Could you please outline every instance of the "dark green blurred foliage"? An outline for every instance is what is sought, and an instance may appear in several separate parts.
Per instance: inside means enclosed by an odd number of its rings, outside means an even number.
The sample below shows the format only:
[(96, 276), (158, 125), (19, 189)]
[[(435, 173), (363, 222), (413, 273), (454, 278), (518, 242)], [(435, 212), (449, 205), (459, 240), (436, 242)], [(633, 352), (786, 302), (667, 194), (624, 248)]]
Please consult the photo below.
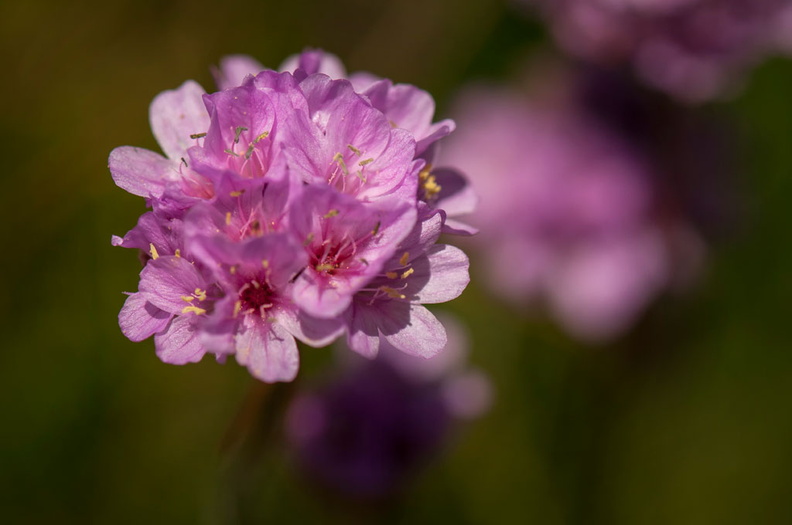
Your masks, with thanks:
[[(110, 234), (125, 234), (145, 207), (142, 200), (115, 187), (105, 166), (110, 149), (125, 144), (157, 149), (146, 120), (148, 104), (155, 95), (192, 77), (211, 90), (210, 66), (227, 53), (249, 53), (270, 67), (306, 46), (319, 46), (342, 57), (350, 71), (365, 70), (431, 90), (442, 112), (465, 80), (505, 77), (520, 71), (519, 62), (547, 45), (542, 27), (493, 1), (413, 0), (386, 2), (297, 0), (224, 5), (200, 0), (173, 2), (60, 2), (34, 1), (0, 3), (0, 57), (3, 68), (0, 142), (3, 152), (2, 231), (4, 284), (0, 290), (0, 314), (6, 335), (0, 355), (0, 506), (3, 523), (224, 523), (284, 520), (348, 522), (351, 514), (310, 489), (289, 469), (289, 457), (276, 443), (251, 457), (249, 447), (258, 419), (256, 396), (264, 388), (233, 362), (221, 367), (210, 360), (184, 368), (160, 364), (150, 342), (133, 344), (120, 335), (115, 318), (127, 291), (135, 291), (140, 265), (134, 252), (110, 247)], [(552, 326), (513, 313), (474, 283), (462, 298), (448, 306), (467, 324), (474, 340), (472, 361), (491, 376), (497, 395), (492, 412), (459, 433), (445, 455), (407, 492), (400, 507), (359, 511), (357, 521), (487, 523), (787, 523), (791, 522), (792, 360), (787, 306), (792, 293), (790, 231), (792, 224), (792, 62), (778, 58), (756, 70), (739, 99), (707, 108), (734, 123), (740, 138), (739, 217), (711, 249), (705, 275), (692, 293), (664, 298), (652, 307), (631, 334), (611, 345), (593, 349), (573, 343)], [(301, 381), (308, 381), (331, 362), (330, 350), (305, 349)]]

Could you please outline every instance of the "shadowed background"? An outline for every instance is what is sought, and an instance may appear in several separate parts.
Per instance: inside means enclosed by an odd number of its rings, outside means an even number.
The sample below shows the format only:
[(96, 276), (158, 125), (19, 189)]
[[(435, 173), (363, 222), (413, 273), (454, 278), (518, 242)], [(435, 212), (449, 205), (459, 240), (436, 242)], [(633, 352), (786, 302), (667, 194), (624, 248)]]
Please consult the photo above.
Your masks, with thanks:
[[(114, 186), (106, 166), (112, 148), (127, 144), (158, 150), (148, 125), (148, 104), (156, 94), (193, 78), (212, 91), (211, 66), (228, 53), (249, 53), (270, 68), (309, 45), (337, 54), (351, 71), (365, 70), (429, 90), (438, 102), (438, 117), (445, 117), (456, 92), (466, 81), (506, 79), (523, 67), (521, 61), (550, 46), (544, 26), (500, 2), (437, 0), (242, 3), (224, 7), (200, 0), (167, 3), (138, 1), (62, 3), (37, 1), (0, 4), (0, 55), (5, 73), (1, 85), (0, 142), (3, 152), (2, 226), (4, 284), (0, 290), (0, 314), (6, 334), (0, 358), (0, 508), (7, 523), (220, 523), (283, 519), (318, 521), (349, 514), (302, 484), (277, 446), (267, 448), (250, 468), (242, 466), (235, 433), (255, 436), (243, 408), (264, 388), (237, 364), (217, 365), (210, 359), (185, 367), (164, 366), (155, 356), (152, 342), (130, 343), (119, 332), (116, 319), (126, 291), (135, 291), (140, 264), (134, 252), (110, 247), (110, 234), (124, 235), (144, 210), (144, 202)], [(656, 300), (629, 334), (608, 345), (591, 347), (576, 343), (551, 324), (511, 310), (475, 283), (477, 255), (473, 255), (473, 283), (461, 298), (442, 308), (458, 316), (472, 334), (472, 362), (489, 374), (497, 397), (489, 414), (459, 430), (443, 455), (408, 488), (404, 505), (385, 512), (391, 522), (500, 523), (520, 518), (539, 523), (788, 523), (791, 518), (792, 400), (788, 296), (792, 293), (789, 200), (792, 196), (792, 62), (778, 58), (755, 70), (739, 98), (704, 109), (719, 113), (737, 129), (739, 174), (729, 185), (740, 204), (711, 246), (704, 273), (692, 291)], [(330, 349), (302, 351), (301, 381), (307, 381), (330, 362)]]

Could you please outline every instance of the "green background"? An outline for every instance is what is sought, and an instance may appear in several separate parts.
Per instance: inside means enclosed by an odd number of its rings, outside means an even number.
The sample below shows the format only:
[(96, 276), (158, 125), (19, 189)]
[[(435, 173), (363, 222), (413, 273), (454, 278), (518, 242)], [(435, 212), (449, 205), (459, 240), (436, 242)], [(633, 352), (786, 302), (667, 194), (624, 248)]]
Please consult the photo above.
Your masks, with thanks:
[[(152, 97), (191, 78), (212, 90), (210, 66), (229, 53), (249, 53), (271, 68), (306, 46), (319, 46), (342, 57), (350, 71), (364, 70), (429, 89), (438, 101), (439, 116), (444, 116), (457, 89), (469, 80), (505, 78), (522, 67), (522, 60), (549, 46), (542, 26), (500, 3), (485, 0), (307, 1), (245, 3), (124, 1), (94, 2), (0, 2), (2, 211), (3, 266), (0, 311), (4, 334), (0, 365), (0, 519), (7, 523), (242, 523), (281, 519), (307, 522), (348, 521), (351, 513), (299, 482), (276, 442), (251, 464), (236, 434), (245, 435), (246, 405), (267, 393), (237, 364), (218, 365), (209, 358), (197, 365), (174, 367), (158, 362), (151, 341), (135, 344), (122, 337), (115, 320), (126, 291), (135, 291), (140, 264), (133, 252), (110, 246), (110, 234), (125, 234), (144, 210), (144, 202), (114, 186), (106, 166), (110, 150), (125, 143), (157, 150), (146, 119)], [(550, 324), (515, 314), (474, 283), (460, 299), (444, 308), (461, 317), (473, 336), (472, 362), (492, 377), (496, 402), (485, 417), (460, 429), (444, 455), (409, 488), (400, 506), (382, 510), (356, 509), (358, 522), (452, 523), (792, 523), (792, 351), (788, 303), (792, 293), (789, 202), (792, 192), (792, 62), (777, 57), (754, 71), (740, 98), (708, 108), (734, 123), (741, 138), (737, 225), (711, 245), (704, 274), (692, 292), (659, 299), (631, 334), (611, 345), (593, 348), (572, 342)], [(309, 378), (329, 362), (330, 349), (303, 351), (303, 374)]]

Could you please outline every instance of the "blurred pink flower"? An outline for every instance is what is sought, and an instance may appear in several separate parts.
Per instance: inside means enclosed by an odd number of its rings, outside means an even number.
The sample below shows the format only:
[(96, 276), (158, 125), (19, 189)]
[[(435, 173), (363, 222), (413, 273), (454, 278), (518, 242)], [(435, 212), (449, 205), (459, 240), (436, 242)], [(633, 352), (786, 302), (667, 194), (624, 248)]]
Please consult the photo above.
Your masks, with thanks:
[(684, 267), (694, 266), (701, 254), (701, 243), (691, 229), (675, 218), (658, 220), (654, 185), (655, 169), (634, 143), (615, 131), (618, 126), (584, 110), (570, 94), (568, 78), (563, 85), (552, 75), (542, 75), (542, 85), (552, 96), (530, 97), (500, 88), (469, 89), (457, 104), (454, 116), (461, 127), (443, 149), (443, 162), (452, 166), (463, 166), (481, 198), (477, 213), (470, 216), (470, 222), (481, 229), (480, 235), (469, 240), (484, 263), (488, 283), (494, 292), (516, 304), (527, 305), (541, 300), (569, 334), (588, 342), (610, 339), (626, 331), (659, 292), (676, 280)]
[(556, 39), (565, 50), (580, 57), (611, 65), (631, 63), (640, 77), (649, 84), (684, 100), (698, 102), (714, 98), (728, 91), (744, 72), (772, 53), (792, 51), (792, 3), (787, 0), (517, 0), (521, 3), (535, 5), (550, 25)]

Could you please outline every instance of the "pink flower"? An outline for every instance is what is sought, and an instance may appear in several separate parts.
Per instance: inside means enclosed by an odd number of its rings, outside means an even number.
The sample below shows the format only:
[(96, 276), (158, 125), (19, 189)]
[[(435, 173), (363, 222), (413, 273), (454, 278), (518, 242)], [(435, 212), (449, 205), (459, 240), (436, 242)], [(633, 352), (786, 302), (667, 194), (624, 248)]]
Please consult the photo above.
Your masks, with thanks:
[[(146, 254), (138, 293), (130, 294), (118, 319), (124, 333), (135, 342), (153, 336), (161, 360), (178, 365), (199, 360), (208, 352), (222, 359), (231, 354), (261, 381), (290, 381), (297, 375), (299, 359), (296, 339), (312, 346), (323, 346), (356, 327), (353, 309), (361, 294), (384, 293), (397, 301), (437, 302), (457, 296), (467, 282), (467, 259), (461, 251), (435, 244), (437, 235), (415, 248), (407, 259), (399, 255), (420, 225), (417, 216), (428, 205), (418, 195), (427, 188), (426, 159), (416, 152), (417, 141), (437, 141), (451, 125), (412, 122), (414, 130), (392, 126), (387, 115), (344, 79), (333, 79), (317, 71), (322, 63), (338, 73), (341, 63), (312, 51), (302, 59), (306, 68), (292, 72), (250, 71), (259, 66), (254, 60), (239, 56), (226, 59), (216, 74), (222, 90), (208, 95), (193, 81), (157, 96), (151, 106), (151, 126), (166, 156), (133, 147), (119, 147), (110, 154), (110, 170), (118, 186), (144, 198), (152, 209), (141, 217), (137, 226), (122, 238), (113, 236), (113, 244), (142, 250)], [(434, 320), (432, 332), (415, 331), (434, 318), (424, 309), (410, 307), (396, 319), (386, 313), (367, 315), (367, 329), (381, 329), (391, 337), (407, 338), (427, 355), (437, 352), (444, 329)], [(401, 273), (416, 273), (425, 283), (452, 278), (454, 292), (423, 298), (414, 293), (386, 292), (380, 281), (394, 271), (393, 260), (401, 261)], [(430, 120), (425, 96), (399, 102), (402, 110), (414, 102), (417, 112)], [(438, 209), (433, 228), (439, 233), (446, 215)], [(428, 343), (414, 341), (415, 337), (430, 338)]]
[[(556, 98), (531, 97), (502, 89), (470, 89), (458, 103), (455, 115), (462, 126), (444, 148), (444, 162), (464, 167), (481, 193), (480, 208), (469, 218), (483, 233), (470, 241), (485, 264), (487, 281), (493, 291), (519, 306), (542, 302), (562, 326), (574, 336), (587, 341), (604, 341), (625, 332), (658, 294), (673, 283), (678, 274), (677, 260), (696, 261), (701, 251), (696, 236), (680, 218), (658, 220), (654, 180), (657, 167), (632, 140), (640, 141), (633, 133), (621, 135), (617, 127), (582, 105), (573, 89), (552, 90)], [(552, 75), (542, 75), (554, 87)], [(596, 103), (608, 103), (602, 97)]]

